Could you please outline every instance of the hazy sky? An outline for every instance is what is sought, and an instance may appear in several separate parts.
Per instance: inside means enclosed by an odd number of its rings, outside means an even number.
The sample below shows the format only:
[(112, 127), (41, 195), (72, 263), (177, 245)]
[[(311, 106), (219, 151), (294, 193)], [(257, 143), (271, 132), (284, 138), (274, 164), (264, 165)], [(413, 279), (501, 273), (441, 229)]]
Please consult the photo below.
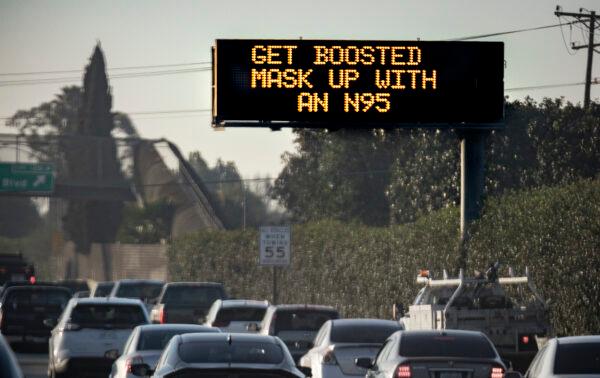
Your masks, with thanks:
[[(100, 39), (109, 67), (174, 64), (210, 61), (210, 48), (216, 38), (287, 38), (324, 39), (437, 40), (555, 24), (559, 22), (554, 13), (555, 6), (560, 3), (566, 11), (578, 11), (580, 7), (600, 11), (600, 1), (498, 0), (459, 1), (455, 0), (388, 1), (380, 0), (228, 1), (171, 1), (131, 0), (127, 1), (57, 0), (52, 1), (0, 0), (0, 73), (82, 69), (88, 61), (96, 41)], [(180, 146), (185, 153), (198, 149), (211, 165), (218, 157), (236, 162), (243, 176), (276, 175), (281, 168), (281, 153), (294, 149), (290, 130), (275, 132), (263, 129), (231, 129), (221, 132), (211, 130), (209, 112), (191, 114), (136, 115), (132, 117), (142, 136), (148, 138), (166, 137)], [(560, 28), (549, 29), (483, 39), (487, 41), (505, 41), (505, 88), (581, 82), (585, 79), (586, 53), (582, 49), (574, 56), (565, 46)], [(115, 110), (131, 113), (210, 108), (210, 70), (169, 75), (115, 79), (111, 80)], [(13, 76), (0, 75), (0, 117), (11, 116), (16, 110), (26, 109), (52, 99), (64, 83), (13, 86), (2, 85), (1, 81), (62, 77), (79, 77), (79, 72), (47, 75)], [(529, 95), (537, 99), (562, 96), (575, 103), (583, 100), (583, 86), (561, 88), (505, 92), (513, 99)], [(580, 29), (563, 27), (565, 41), (585, 42)], [(595, 54), (593, 77), (600, 77), (600, 54)], [(151, 71), (209, 67), (205, 64), (199, 66), (146, 69)], [(600, 98), (600, 85), (592, 86), (592, 99)], [(139, 69), (131, 71), (109, 71), (112, 75), (143, 71)]]

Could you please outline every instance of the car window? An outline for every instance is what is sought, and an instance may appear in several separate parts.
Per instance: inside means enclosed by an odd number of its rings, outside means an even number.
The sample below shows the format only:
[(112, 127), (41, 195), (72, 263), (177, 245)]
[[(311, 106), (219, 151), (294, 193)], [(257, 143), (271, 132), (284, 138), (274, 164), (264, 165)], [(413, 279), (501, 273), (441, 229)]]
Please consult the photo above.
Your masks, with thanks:
[(16, 290), (11, 292), (6, 296), (5, 303), (6, 303), (5, 308), (15, 310), (38, 306), (54, 306), (63, 309), (65, 308), (71, 296), (67, 291), (63, 290), (41, 289), (38, 290), (34, 289), (30, 289), (26, 290)]
[(251, 341), (246, 342), (240, 341), (230, 344), (226, 342), (202, 341), (195, 341), (180, 344), (178, 350), (181, 360), (187, 363), (242, 363), (265, 364), (278, 364), (282, 362), (284, 357), (284, 353), (280, 346), (276, 344)]
[(216, 314), (215, 322), (220, 323), (228, 323), (232, 321), (250, 321), (257, 322), (261, 321), (267, 308), (238, 307), (240, 308), (223, 308)]
[(82, 327), (89, 328), (104, 328), (108, 327), (119, 328), (132, 328), (138, 325), (147, 323), (142, 306), (132, 305), (93, 304), (79, 304), (71, 311), (70, 321)]
[(154, 350), (163, 350), (174, 336), (185, 333), (206, 332), (219, 332), (215, 329), (207, 328), (206, 330), (200, 331), (196, 328), (191, 328), (187, 329), (183, 328), (164, 330), (148, 330), (141, 332), (137, 345), (137, 351)]
[(559, 342), (557, 346), (554, 365), (554, 374), (559, 375), (600, 375), (600, 342), (564, 343)]
[(109, 295), (113, 288), (114, 284), (98, 284), (94, 292), (94, 297), (105, 297)]
[(339, 316), (337, 312), (317, 310), (306, 310), (278, 310), (274, 322), (274, 334), (276, 335), (282, 331), (318, 331), (323, 324), (328, 320), (333, 319), (337, 319)]
[(402, 329), (400, 324), (388, 324), (390, 325), (374, 324), (355, 325), (349, 324), (334, 324), (331, 331), (331, 336), (330, 338), (333, 343), (376, 343), (381, 344), (393, 333)]
[(161, 291), (163, 285), (159, 283), (120, 283), (117, 289), (116, 294), (117, 297), (139, 299), (144, 300), (148, 300), (152, 299), (157, 298)]
[(494, 348), (488, 340), (482, 335), (452, 335), (432, 333), (411, 333), (402, 335), (399, 351), (399, 355), (407, 357), (461, 357), (484, 358), (493, 358), (497, 356)]
[(216, 299), (225, 299), (225, 294), (221, 287), (216, 287), (212, 286), (208, 287), (204, 286), (174, 286), (172, 287), (168, 287), (163, 296), (162, 303), (169, 304), (173, 304), (194, 305), (206, 307), (211, 305)]

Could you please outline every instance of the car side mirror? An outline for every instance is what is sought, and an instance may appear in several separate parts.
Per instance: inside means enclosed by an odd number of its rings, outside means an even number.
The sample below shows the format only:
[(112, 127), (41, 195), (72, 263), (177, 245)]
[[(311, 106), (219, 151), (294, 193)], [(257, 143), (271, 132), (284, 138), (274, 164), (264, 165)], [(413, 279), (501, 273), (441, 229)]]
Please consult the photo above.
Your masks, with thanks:
[(105, 352), (104, 357), (107, 359), (115, 360), (120, 357), (119, 350), (117, 349), (112, 349)]
[(43, 323), (46, 327), (53, 328), (56, 326), (57, 322), (57, 320), (53, 318), (47, 318), (43, 320)]
[(312, 369), (309, 367), (299, 366), (298, 369), (307, 377), (311, 377), (312, 375)]
[(256, 323), (251, 323), (246, 326), (246, 330), (250, 332), (258, 332), (260, 330), (260, 326)]
[(355, 365), (366, 369), (369, 369), (373, 367), (373, 360), (370, 358), (366, 357), (362, 357), (360, 358), (356, 358), (355, 361)]
[(144, 377), (145, 376), (149, 376), (153, 374), (154, 372), (150, 367), (148, 364), (134, 364), (132, 365), (131, 366), (131, 371), (133, 375)]
[(523, 378), (523, 376), (520, 372), (516, 371), (508, 371), (510, 372), (505, 372), (504, 377), (507, 378)]

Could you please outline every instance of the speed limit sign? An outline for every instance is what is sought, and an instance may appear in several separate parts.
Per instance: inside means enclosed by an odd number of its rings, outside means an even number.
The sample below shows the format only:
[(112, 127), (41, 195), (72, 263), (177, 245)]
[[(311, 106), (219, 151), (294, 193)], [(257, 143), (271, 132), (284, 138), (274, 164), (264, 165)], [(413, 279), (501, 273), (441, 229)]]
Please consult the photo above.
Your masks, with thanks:
[(290, 235), (290, 226), (265, 226), (260, 227), (259, 260), (259, 265), (268, 266), (289, 266), (291, 258)]

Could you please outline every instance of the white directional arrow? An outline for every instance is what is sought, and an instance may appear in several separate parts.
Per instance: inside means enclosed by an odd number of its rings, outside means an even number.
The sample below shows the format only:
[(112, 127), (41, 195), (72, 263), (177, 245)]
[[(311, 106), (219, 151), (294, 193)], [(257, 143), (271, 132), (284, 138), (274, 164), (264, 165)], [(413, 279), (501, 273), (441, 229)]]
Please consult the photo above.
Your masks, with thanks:
[(46, 176), (44, 175), (38, 175), (37, 174), (36, 179), (33, 183), (33, 187), (35, 188), (46, 183)]

